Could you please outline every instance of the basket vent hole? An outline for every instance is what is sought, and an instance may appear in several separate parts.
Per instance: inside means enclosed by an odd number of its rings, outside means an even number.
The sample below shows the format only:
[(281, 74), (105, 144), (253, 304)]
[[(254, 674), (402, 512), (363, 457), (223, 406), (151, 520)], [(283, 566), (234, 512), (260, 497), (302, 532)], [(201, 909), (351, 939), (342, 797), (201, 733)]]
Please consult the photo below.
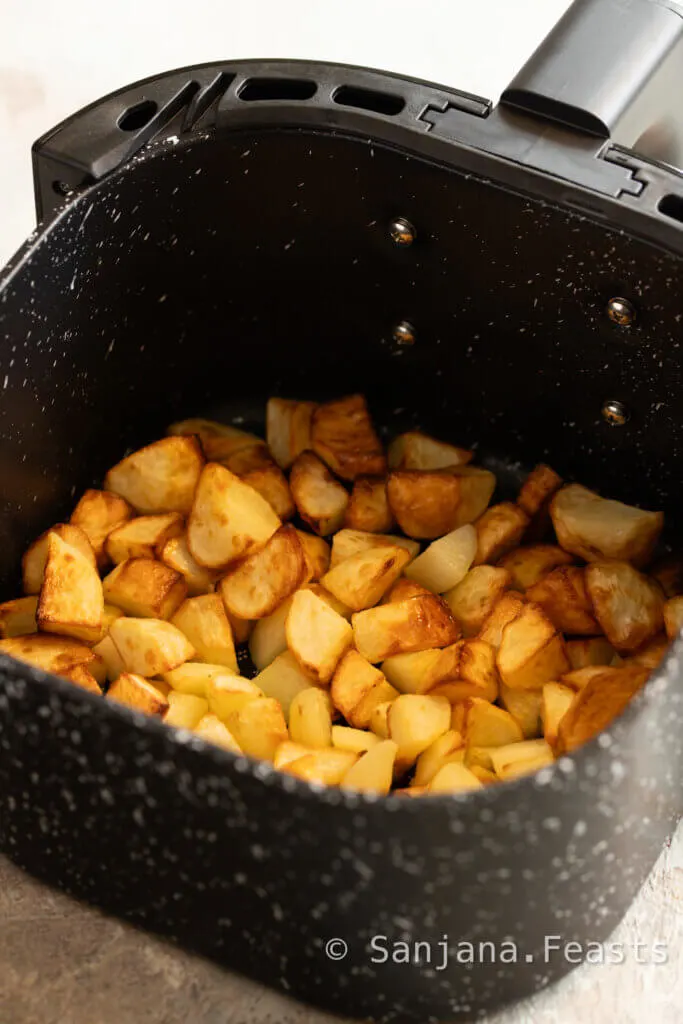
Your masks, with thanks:
[(158, 104), (152, 100), (144, 100), (126, 109), (119, 118), (117, 123), (120, 130), (127, 132), (132, 132), (137, 131), (147, 125), (158, 111)]
[(351, 86), (341, 86), (334, 92), (333, 97), (334, 102), (341, 105), (363, 109), (390, 116), (397, 116), (405, 108), (405, 100), (400, 96), (393, 94)]
[(661, 198), (658, 204), (658, 210), (665, 215), (678, 221), (683, 223), (683, 197), (672, 193)]
[(306, 100), (312, 98), (317, 90), (317, 83), (309, 80), (281, 78), (251, 78), (246, 81), (239, 91), (239, 99), (245, 101), (290, 100)]

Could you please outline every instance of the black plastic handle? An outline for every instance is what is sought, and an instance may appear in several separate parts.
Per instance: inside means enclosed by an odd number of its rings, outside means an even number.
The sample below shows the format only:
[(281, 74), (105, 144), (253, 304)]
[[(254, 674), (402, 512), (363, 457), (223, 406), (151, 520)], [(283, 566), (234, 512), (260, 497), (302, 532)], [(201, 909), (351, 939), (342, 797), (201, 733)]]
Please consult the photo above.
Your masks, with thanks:
[(554, 121), (586, 134), (607, 138), (649, 157), (683, 167), (683, 8), (672, 0), (576, 0), (504, 92), (500, 102), (546, 120)]

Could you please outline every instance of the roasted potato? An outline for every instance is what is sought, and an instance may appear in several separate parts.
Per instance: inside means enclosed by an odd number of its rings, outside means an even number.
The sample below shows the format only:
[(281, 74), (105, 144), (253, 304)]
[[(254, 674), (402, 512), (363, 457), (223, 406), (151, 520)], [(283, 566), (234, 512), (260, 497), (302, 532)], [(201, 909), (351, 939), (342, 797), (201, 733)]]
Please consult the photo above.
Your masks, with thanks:
[(321, 537), (314, 535), (302, 530), (297, 530), (297, 535), (304, 552), (307, 567), (306, 576), (306, 581), (317, 581), (327, 572), (330, 567), (331, 552), (330, 545)]
[(286, 628), (286, 620), (293, 600), (293, 596), (286, 600), (272, 613), (256, 622), (249, 638), (249, 652), (252, 661), (257, 670), (262, 671), (275, 660), (275, 658), (287, 649)]
[(206, 568), (197, 564), (190, 553), (185, 535), (169, 540), (157, 550), (157, 554), (160, 561), (182, 575), (187, 585), (189, 596), (196, 596), (210, 592), (219, 576), (218, 572)]
[[(111, 532), (130, 520), (133, 515), (133, 508), (124, 498), (110, 491), (90, 489), (85, 491), (75, 508), (70, 518), (70, 524), (83, 532), (87, 538), (100, 568), (107, 564), (109, 557), (105, 549), (106, 541)], [(64, 540), (80, 548), (81, 546), (76, 540), (64, 535)]]
[(589, 666), (604, 665), (611, 665), (616, 653), (611, 644), (603, 637), (589, 637), (591, 638), (568, 640), (565, 645), (567, 655), (572, 670), (579, 669)]
[(284, 769), (286, 765), (309, 754), (315, 752), (298, 743), (295, 743), (290, 740), (286, 740), (279, 744), (275, 751), (273, 759), (273, 767), (279, 770)]
[(380, 738), (373, 733), (365, 730), (347, 726), (333, 725), (331, 730), (332, 744), (335, 748), (351, 751), (360, 755), (366, 752), (376, 745), (381, 742)]
[(491, 750), (491, 758), (496, 775), (501, 779), (508, 779), (527, 774), (553, 762), (553, 751), (545, 739), (536, 739), (498, 747)]
[[(250, 701), (264, 698), (265, 694), (254, 682), (236, 675), (222, 674), (217, 674), (206, 680), (206, 698), (211, 713), (215, 715), (222, 721), (227, 722), (230, 716), (242, 710)], [(178, 672), (183, 670), (174, 670)]]
[(389, 684), (381, 671), (373, 666), (354, 649), (350, 649), (344, 656), (337, 667), (331, 683), (330, 694), (333, 705), (355, 729), (364, 729), (369, 727), (375, 708), (380, 704), (388, 703), (399, 695), (397, 690)]
[(32, 595), (5, 602), (0, 605), (0, 638), (23, 636), (37, 632), (36, 615), (38, 600), (38, 596)]
[(559, 724), (575, 699), (575, 692), (571, 687), (559, 682), (551, 682), (544, 685), (542, 692), (541, 707), (541, 717), (543, 728), (543, 736), (552, 749), (556, 746)]
[(104, 550), (109, 561), (117, 565), (131, 558), (142, 558), (155, 559), (157, 550), (163, 550), (166, 542), (183, 534), (184, 522), (180, 513), (171, 512), (162, 514), (136, 517), (128, 520), (109, 532), (104, 543)]
[(495, 477), (486, 470), (466, 466), (442, 470), (427, 471), (413, 470), (395, 470), (388, 475), (387, 494), (390, 508), (401, 529), (409, 536), (420, 539), (436, 539), (478, 518), (487, 506), (495, 486)]
[(423, 553), (418, 555), (405, 571), (406, 576), (434, 593), (444, 593), (453, 589), (466, 575), (474, 559), (477, 548), (477, 533), (473, 525), (467, 524), (430, 543)]
[(523, 607), (518, 616), (504, 627), (500, 646), (497, 656), (497, 666), (502, 682), (514, 689), (539, 689), (547, 682), (555, 680), (570, 669), (562, 637), (538, 605), (528, 604)]
[(429, 596), (432, 592), (420, 584), (405, 577), (400, 577), (387, 593), (382, 600), (381, 604), (394, 603), (414, 597), (423, 596)]
[(396, 743), (391, 740), (385, 740), (378, 743), (362, 755), (343, 777), (340, 783), (340, 788), (386, 795), (390, 791), (398, 748)]
[(649, 512), (612, 500), (608, 500), (578, 484), (571, 484), (558, 491), (551, 503), (550, 510), (557, 538), (563, 548), (591, 562), (614, 558), (640, 567), (647, 563), (658, 541), (663, 525), (663, 514), (659, 512)]
[(294, 526), (286, 525), (277, 530), (262, 548), (249, 555), (230, 569), (218, 584), (218, 589), (227, 610), (232, 614), (248, 620), (262, 619), (271, 614), (299, 588), (307, 573), (306, 556)]
[(241, 749), (245, 754), (264, 760), (272, 761), (277, 747), (288, 738), (288, 732), (282, 709), (278, 701), (272, 698), (263, 697), (251, 700), (238, 711), (231, 713), (228, 717), (226, 724), (230, 732), (236, 739)]
[(664, 604), (663, 609), (663, 616), (667, 637), (671, 640), (675, 639), (683, 627), (683, 597), (673, 597)]
[(391, 469), (422, 470), (435, 470), (468, 464), (473, 456), (472, 451), (454, 446), (436, 439), (419, 431), (410, 431), (400, 435), (388, 446), (388, 464)]
[(480, 698), (468, 698), (452, 706), (450, 727), (461, 735), (467, 747), (496, 747), (523, 741), (523, 733), (517, 721), (506, 710)]
[(591, 665), (578, 669), (572, 670), (561, 677), (561, 682), (566, 685), (577, 691), (584, 688), (591, 680), (602, 674), (605, 668), (610, 666)]
[(38, 594), (42, 586), (48, 551), (49, 539), (50, 535), (55, 534), (63, 541), (80, 552), (94, 567), (96, 563), (95, 555), (87, 536), (81, 528), (70, 524), (58, 524), (43, 534), (29, 546), (22, 559), (22, 571), (24, 592), (28, 595)]
[(169, 704), (164, 694), (159, 691), (154, 684), (140, 675), (129, 673), (122, 673), (110, 686), (107, 695), (108, 699), (113, 700), (150, 715), (162, 715), (168, 710)]
[(172, 624), (181, 630), (195, 650), (195, 657), (199, 660), (215, 665), (224, 665), (234, 672), (238, 672), (238, 666), (232, 630), (219, 594), (206, 594), (185, 600), (172, 617)]
[(526, 597), (541, 608), (557, 629), (567, 634), (587, 636), (602, 633), (601, 628), (593, 615), (591, 602), (586, 589), (584, 569), (574, 566), (562, 566), (551, 571), (537, 583), (527, 589)]
[(355, 613), (352, 618), (353, 633), (357, 649), (370, 663), (377, 663), (395, 654), (426, 650), (435, 647), (445, 647), (459, 639), (460, 630), (447, 605), (434, 594), (391, 603)]
[(194, 731), (196, 735), (207, 742), (211, 743), (237, 754), (242, 753), (241, 747), (234, 736), (224, 723), (214, 715), (210, 714), (206, 714), (200, 720), (195, 727)]
[(319, 536), (326, 536), (341, 528), (349, 501), (348, 492), (332, 475), (320, 458), (312, 452), (306, 451), (297, 457), (291, 469), (290, 484), (293, 498), (299, 515)]
[(131, 618), (121, 617), (111, 625), (109, 633), (124, 664), (126, 672), (148, 676), (160, 675), (180, 666), (194, 656), (194, 649), (182, 632), (168, 622), (151, 618)]
[(465, 746), (462, 737), (459, 733), (449, 729), (440, 736), (418, 756), (414, 776), (410, 786), (427, 787), (441, 768), (448, 763), (463, 763), (465, 755)]
[(388, 502), (386, 490), (386, 478), (378, 476), (358, 476), (355, 480), (345, 515), (344, 524), (347, 528), (376, 533), (386, 532), (392, 528), (394, 520)]
[(333, 748), (328, 748), (311, 752), (297, 759), (287, 762), (282, 769), (287, 773), (309, 782), (325, 785), (340, 785), (342, 781), (358, 759), (358, 755), (350, 751)]
[(178, 692), (171, 690), (167, 696), (168, 707), (163, 716), (163, 721), (169, 726), (191, 730), (195, 729), (203, 717), (208, 714), (208, 703), (204, 698)]
[(255, 676), (253, 681), (263, 692), (267, 696), (275, 699), (279, 702), (286, 720), (288, 720), (291, 704), (296, 695), (311, 686), (312, 682), (310, 675), (304, 671), (295, 657), (290, 651), (286, 650), (274, 658), (272, 662)]
[(105, 668), (105, 679), (111, 682), (115, 681), (125, 670), (125, 666), (116, 646), (108, 633), (99, 643), (92, 648), (93, 654), (99, 657), (103, 661)]
[(375, 431), (364, 397), (360, 395), (354, 395), (317, 406), (313, 414), (311, 430), (311, 448), (341, 479), (352, 481), (359, 475), (383, 475), (386, 470), (386, 460), (381, 443)]
[(128, 615), (139, 618), (168, 619), (176, 612), (187, 596), (187, 587), (182, 576), (162, 563), (149, 558), (131, 558), (117, 565), (115, 569), (105, 577), (102, 586), (105, 599)]
[(473, 564), (478, 565), (496, 562), (519, 543), (529, 523), (526, 513), (516, 504), (509, 502), (503, 502), (486, 509), (475, 523), (477, 546)]
[(280, 520), (288, 520), (294, 515), (295, 507), (287, 479), (266, 448), (260, 443), (259, 445), (239, 450), (228, 458), (221, 461), (227, 468), (255, 490), (269, 503)]
[(313, 749), (326, 748), (332, 746), (332, 705), (329, 694), (318, 687), (312, 686), (299, 692), (293, 699), (290, 706), (288, 723), (290, 736), (293, 741)]
[(97, 656), (95, 652), (85, 645), (74, 640), (59, 636), (53, 636), (35, 633), (0, 640), (0, 652), (35, 667), (63, 677), (76, 666), (81, 666), (90, 671)]
[(679, 555), (670, 555), (658, 561), (655, 565), (648, 569), (648, 574), (658, 583), (667, 599), (673, 598), (683, 594), (683, 558)]
[(461, 627), (465, 636), (474, 636), (480, 631), (492, 612), (494, 607), (504, 592), (510, 585), (510, 574), (507, 569), (486, 565), (479, 565), (469, 570), (459, 583), (445, 593), (443, 597)]
[(334, 568), (341, 563), (356, 555), (376, 547), (393, 546), (402, 546), (413, 558), (419, 553), (420, 547), (418, 542), (400, 536), (388, 534), (374, 534), (358, 530), (342, 529), (334, 535), (332, 542), (330, 568)]
[(663, 599), (659, 587), (626, 562), (599, 562), (595, 561), (585, 569), (586, 588), (596, 617), (605, 635), (618, 652), (632, 652), (643, 646), (659, 632), (663, 625)]
[(259, 445), (265, 448), (267, 443), (255, 435), (230, 425), (215, 421), (201, 418), (192, 418), (172, 424), (167, 428), (167, 434), (171, 436), (197, 436), (208, 461), (220, 461), (241, 450)]
[(101, 687), (92, 673), (89, 668), (82, 664), (77, 664), (66, 670), (61, 673), (61, 677), (98, 696), (102, 695)]
[(47, 558), (36, 613), (36, 620), (40, 631), (59, 634), (89, 643), (97, 643), (102, 637), (103, 627), (104, 601), (102, 584), (96, 569), (91, 561), (76, 548), (67, 543), (55, 532), (48, 534)]
[(458, 762), (450, 762), (441, 767), (432, 780), (428, 788), (428, 794), (465, 792), (482, 788), (483, 784), (475, 774), (463, 764)]
[(312, 418), (317, 406), (315, 402), (303, 402), (271, 397), (267, 404), (267, 442), (274, 459), (282, 469), (288, 469), (299, 455), (304, 451), (311, 448), (311, 428)]
[(512, 593), (504, 593), (494, 605), (490, 613), (484, 622), (478, 636), (497, 650), (500, 648), (505, 627), (520, 615), (526, 603), (520, 595)]
[(384, 594), (400, 575), (410, 560), (410, 553), (400, 546), (377, 546), (350, 557), (327, 572), (321, 579), (321, 585), (346, 606), (354, 611), (360, 611), (369, 608), (378, 603)]
[(339, 661), (352, 642), (353, 632), (348, 622), (324, 601), (310, 590), (300, 590), (294, 596), (286, 622), (286, 634), (288, 647), (304, 670), (319, 684), (329, 684)]
[(388, 681), (400, 691), (406, 693), (427, 693), (437, 696), (445, 696), (452, 704), (473, 695), (493, 702), (498, 696), (498, 676), (495, 664), (495, 652), (491, 646), (478, 639), (460, 641), (442, 649), (397, 655), (384, 660), (382, 670)]
[(631, 699), (647, 680), (650, 671), (639, 666), (608, 668), (597, 674), (578, 692), (569, 708), (560, 721), (557, 732), (556, 751), (558, 756), (572, 751), (595, 736), (609, 725), (615, 717), (623, 712)]
[[(180, 692), (202, 697), (208, 699), (209, 686), (215, 679), (231, 676), (230, 670), (225, 666), (192, 661), (189, 660), (173, 669), (159, 673), (170, 687)], [(240, 680), (236, 674), (233, 678)]]
[(149, 514), (167, 512), (186, 514), (190, 511), (204, 463), (203, 454), (197, 438), (188, 436), (173, 436), (161, 439), (131, 454), (109, 470), (104, 481), (105, 489), (125, 499), (139, 513)]
[(537, 737), (539, 733), (542, 697), (542, 690), (532, 690), (514, 689), (500, 682), (499, 690), (500, 704), (515, 720), (522, 731), (525, 740)]
[(391, 704), (388, 714), (389, 737), (397, 744), (396, 762), (398, 770), (403, 770), (413, 764), (421, 753), (450, 728), (451, 707), (446, 698), (412, 694), (401, 694)]
[(562, 485), (563, 481), (552, 468), (544, 464), (538, 464), (525, 480), (521, 488), (516, 502), (530, 518), (538, 514)]
[(555, 545), (547, 544), (537, 544), (517, 548), (502, 558), (499, 563), (500, 567), (507, 569), (511, 576), (510, 586), (515, 590), (524, 591), (533, 586), (555, 569), (561, 566), (570, 565), (573, 561), (572, 555)]

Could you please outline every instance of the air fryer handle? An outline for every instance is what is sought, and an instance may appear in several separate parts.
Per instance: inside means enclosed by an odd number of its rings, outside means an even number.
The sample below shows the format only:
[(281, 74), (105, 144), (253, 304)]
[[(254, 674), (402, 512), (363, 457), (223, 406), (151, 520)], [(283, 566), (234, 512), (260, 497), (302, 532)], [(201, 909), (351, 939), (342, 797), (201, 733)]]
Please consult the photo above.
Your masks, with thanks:
[(680, 106), (683, 93), (683, 9), (672, 0), (576, 0), (504, 92), (500, 103), (522, 110), (538, 118), (559, 122), (582, 133), (611, 139), (646, 156), (683, 167), (683, 113)]

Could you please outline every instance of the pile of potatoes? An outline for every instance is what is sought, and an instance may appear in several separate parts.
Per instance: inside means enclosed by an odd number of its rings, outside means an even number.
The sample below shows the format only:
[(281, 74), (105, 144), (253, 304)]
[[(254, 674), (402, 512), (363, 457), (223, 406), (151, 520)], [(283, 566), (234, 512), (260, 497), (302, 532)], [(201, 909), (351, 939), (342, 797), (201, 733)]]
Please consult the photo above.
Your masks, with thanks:
[[(674, 557), (652, 564), (664, 516), (603, 498), (540, 464), (527, 476), (516, 501), (490, 505), (497, 484), (493, 472), (472, 465), (472, 452), (414, 431), (400, 435), (384, 450), (361, 394), (322, 404), (273, 398), (267, 404), (267, 441), (233, 426), (196, 418), (171, 425), (165, 437), (127, 456), (107, 472), (102, 490), (86, 490), (67, 522), (55, 525), (35, 541), (22, 557), (24, 596), (0, 605), (0, 651), (228, 749), (272, 762), (276, 768), (313, 783), (408, 796), (469, 790), (531, 772), (592, 738), (622, 711), (658, 664), (683, 621), (683, 565)], [(241, 674), (237, 650), (248, 648), (252, 679)]]

